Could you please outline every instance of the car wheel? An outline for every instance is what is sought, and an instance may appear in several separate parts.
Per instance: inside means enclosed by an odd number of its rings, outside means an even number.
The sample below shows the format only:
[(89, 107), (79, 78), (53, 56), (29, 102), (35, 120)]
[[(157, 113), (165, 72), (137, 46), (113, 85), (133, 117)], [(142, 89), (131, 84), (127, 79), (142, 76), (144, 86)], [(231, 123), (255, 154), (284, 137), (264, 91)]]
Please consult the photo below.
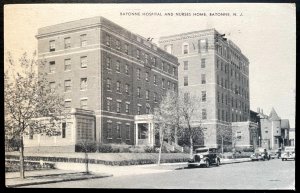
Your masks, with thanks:
[(281, 160), (284, 161), (284, 159)]
[(220, 161), (221, 160), (217, 159), (216, 164), (216, 166), (219, 166), (220, 165)]
[(209, 161), (207, 159), (205, 162), (205, 167), (208, 168), (209, 166)]

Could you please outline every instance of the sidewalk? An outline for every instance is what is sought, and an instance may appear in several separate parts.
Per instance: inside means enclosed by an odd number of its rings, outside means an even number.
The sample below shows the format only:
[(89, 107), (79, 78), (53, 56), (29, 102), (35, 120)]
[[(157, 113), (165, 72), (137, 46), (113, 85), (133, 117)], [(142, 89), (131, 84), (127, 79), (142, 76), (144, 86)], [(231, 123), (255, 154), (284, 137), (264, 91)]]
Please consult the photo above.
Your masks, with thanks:
[[(111, 166), (99, 164), (89, 164), (89, 170), (92, 172), (91, 175), (86, 175), (81, 171), (85, 171), (85, 164), (81, 163), (70, 163), (56, 162), (56, 169), (51, 170), (31, 171), (26, 171), (25, 174), (26, 178), (22, 181), (19, 177), (19, 172), (12, 172), (6, 173), (6, 187), (15, 187), (33, 185), (39, 184), (54, 183), (58, 182), (80, 180), (98, 178), (109, 177), (113, 176), (115, 177), (120, 176), (137, 175), (155, 173), (160, 173), (167, 172), (179, 169), (183, 169), (187, 167), (187, 162), (175, 163), (163, 163), (159, 166), (156, 164), (139, 165), (121, 166)], [(247, 162), (251, 161), (250, 158), (241, 158), (239, 159), (221, 159), (221, 165), (237, 163)]]
[(25, 179), (21, 179), (19, 178), (20, 174), (19, 172), (9, 172), (5, 174), (6, 176), (6, 186), (10, 188), (24, 186), (53, 183), (59, 182), (70, 181), (89, 179), (100, 178), (109, 177), (113, 176), (110, 174), (102, 173), (98, 173), (90, 172), (92, 173), (87, 175), (83, 172), (77, 172), (65, 170), (59, 170), (55, 169), (53, 170), (29, 171), (25, 171)]

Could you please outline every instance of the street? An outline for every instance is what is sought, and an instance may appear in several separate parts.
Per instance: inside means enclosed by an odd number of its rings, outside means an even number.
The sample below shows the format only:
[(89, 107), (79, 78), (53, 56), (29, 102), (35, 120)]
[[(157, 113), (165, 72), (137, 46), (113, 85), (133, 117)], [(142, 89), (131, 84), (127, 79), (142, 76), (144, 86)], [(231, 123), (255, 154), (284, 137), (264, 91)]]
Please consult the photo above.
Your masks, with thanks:
[[(165, 166), (171, 170), (161, 173), (157, 173), (137, 175), (110, 177), (106, 178), (75, 181), (57, 183), (31, 186), (25, 186), (33, 188), (37, 187), (42, 188), (138, 188), (181, 189), (294, 189), (295, 181), (295, 161), (281, 161), (281, 158), (268, 161), (260, 161), (239, 163), (223, 165), (218, 167), (212, 166), (209, 168), (195, 168), (189, 169), (187, 168), (171, 169)], [(162, 167), (153, 166), (160, 170)]]

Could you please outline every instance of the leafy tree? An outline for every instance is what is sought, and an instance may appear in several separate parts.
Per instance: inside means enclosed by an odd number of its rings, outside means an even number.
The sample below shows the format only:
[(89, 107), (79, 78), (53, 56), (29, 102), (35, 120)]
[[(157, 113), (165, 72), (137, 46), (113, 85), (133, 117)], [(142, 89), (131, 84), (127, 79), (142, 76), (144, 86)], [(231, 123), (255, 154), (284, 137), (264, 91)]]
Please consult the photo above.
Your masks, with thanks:
[(25, 52), (16, 63), (10, 53), (8, 53), (8, 57), (6, 61), (6, 68), (4, 76), (4, 95), (5, 117), (5, 135), (8, 136), (18, 137), (20, 140), (19, 151), (20, 149), (20, 177), (25, 179), (24, 170), (24, 151), (23, 136), (26, 134), (32, 135), (36, 133), (43, 135), (51, 136), (60, 134), (60, 126), (61, 122), (64, 118), (63, 105), (63, 98), (58, 95), (55, 91), (55, 89), (51, 89), (47, 80), (47, 73), (42, 70), (37, 70), (46, 68), (46, 60), (37, 60), (35, 52), (29, 59)]

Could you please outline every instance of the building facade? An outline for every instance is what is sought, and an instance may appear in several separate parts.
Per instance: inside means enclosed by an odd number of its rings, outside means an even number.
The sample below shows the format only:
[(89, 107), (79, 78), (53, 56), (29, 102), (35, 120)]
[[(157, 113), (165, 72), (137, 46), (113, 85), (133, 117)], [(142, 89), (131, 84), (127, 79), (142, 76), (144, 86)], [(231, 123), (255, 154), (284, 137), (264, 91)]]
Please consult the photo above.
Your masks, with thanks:
[(220, 143), (219, 133), (227, 129), (229, 133), (232, 131), (231, 122), (242, 122), (249, 121), (249, 61), (237, 46), (214, 29), (207, 29), (209, 30), (198, 31), (174, 35), (160, 38), (159, 43), (161, 48), (177, 57), (180, 64), (178, 71), (178, 75), (179, 90), (200, 97), (202, 101), (200, 105), (201, 125), (209, 131), (205, 139), (205, 145), (215, 145)]
[(102, 143), (114, 143), (134, 145), (144, 144), (149, 145), (153, 145), (153, 140), (149, 141), (149, 134), (152, 127), (148, 124), (152, 120), (135, 124), (135, 116), (151, 114), (155, 106), (159, 104), (162, 96), (167, 90), (178, 91), (178, 59), (174, 56), (161, 49), (147, 39), (135, 34), (112, 22), (102, 17), (96, 17), (40, 28), (36, 37), (38, 41), (38, 53), (39, 59), (45, 61), (46, 65), (38, 70), (48, 73), (47, 78), (51, 87), (64, 96), (66, 109), (75, 108), (85, 109), (94, 111), (95, 115), (95, 141)]

